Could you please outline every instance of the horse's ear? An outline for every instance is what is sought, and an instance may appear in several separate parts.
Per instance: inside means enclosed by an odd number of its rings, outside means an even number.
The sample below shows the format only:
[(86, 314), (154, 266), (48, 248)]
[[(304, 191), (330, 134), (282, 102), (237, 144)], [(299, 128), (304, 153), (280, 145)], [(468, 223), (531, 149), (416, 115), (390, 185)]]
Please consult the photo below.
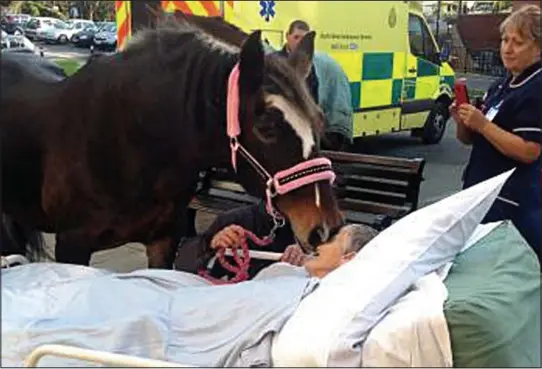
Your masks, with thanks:
[(263, 83), (264, 65), (264, 60), (265, 56), (262, 44), (261, 43), (261, 31), (258, 30), (250, 34), (248, 38), (243, 44), (241, 49), (239, 65), (240, 73), (239, 79), (240, 87), (245, 91), (249, 93), (254, 93), (260, 89)]
[(307, 33), (299, 43), (298, 47), (290, 54), (288, 59), (290, 64), (302, 78), (306, 78), (309, 74), (312, 67), (312, 63), (314, 55), (314, 42), (316, 33), (313, 31)]

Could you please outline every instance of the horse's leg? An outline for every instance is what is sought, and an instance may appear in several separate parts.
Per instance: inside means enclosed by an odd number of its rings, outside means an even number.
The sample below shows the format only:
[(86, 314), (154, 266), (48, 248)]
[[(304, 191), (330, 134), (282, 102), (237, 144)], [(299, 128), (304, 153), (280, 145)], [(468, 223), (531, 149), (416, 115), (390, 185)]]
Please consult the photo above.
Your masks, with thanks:
[(148, 259), (148, 268), (154, 268), (171, 269), (174, 261), (176, 247), (174, 240), (170, 237), (166, 237), (161, 239), (153, 241), (152, 243), (146, 245), (146, 251)]
[(146, 243), (146, 249), (148, 260), (148, 264), (149, 268), (161, 268), (172, 269), (179, 244), (182, 237), (190, 237), (196, 235), (195, 226), (195, 216), (196, 212), (191, 209), (177, 205), (171, 213), (169, 220), (164, 226), (163, 231), (160, 235)]
[(88, 242), (93, 239), (83, 232), (79, 231), (73, 231), (62, 233), (56, 235), (55, 256), (55, 261), (61, 263), (65, 263), (89, 266), (93, 250), (92, 245)]

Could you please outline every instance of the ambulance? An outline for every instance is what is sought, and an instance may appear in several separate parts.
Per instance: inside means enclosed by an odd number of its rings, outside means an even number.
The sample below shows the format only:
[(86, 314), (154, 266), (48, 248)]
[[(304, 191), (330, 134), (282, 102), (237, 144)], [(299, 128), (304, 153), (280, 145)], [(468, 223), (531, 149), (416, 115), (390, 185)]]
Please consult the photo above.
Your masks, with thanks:
[[(409, 130), (413, 136), (420, 137), (427, 145), (441, 142), (449, 116), (448, 108), (453, 99), (454, 71), (440, 50), (423, 15), (423, 8), (420, 1), (244, 1), (161, 1), (159, 5), (166, 11), (180, 10), (186, 13), (211, 16), (221, 16), (245, 31), (262, 30), (262, 38), (275, 49), (281, 49), (285, 42), (285, 32), (292, 21), (298, 19), (305, 20), (316, 33), (315, 47), (318, 51), (326, 53), (341, 65), (349, 81), (354, 119), (353, 138)], [(117, 1), (117, 18), (119, 33), (118, 44), (121, 48), (134, 26), (134, 18), (130, 14), (130, 1)], [(134, 1), (132, 5), (151, 2)]]

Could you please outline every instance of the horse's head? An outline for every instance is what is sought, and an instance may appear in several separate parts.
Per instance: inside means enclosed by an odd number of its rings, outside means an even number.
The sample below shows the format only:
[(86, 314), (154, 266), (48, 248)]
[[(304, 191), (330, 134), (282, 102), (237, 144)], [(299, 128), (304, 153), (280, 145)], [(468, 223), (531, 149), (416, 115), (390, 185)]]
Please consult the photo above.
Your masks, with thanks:
[(260, 32), (253, 32), (240, 47), (238, 64), (239, 108), (238, 112), (240, 131), (237, 139), (241, 146), (237, 148), (235, 139), (232, 144), (232, 159), (237, 169), (239, 180), (249, 192), (272, 201), (273, 205), (289, 219), (296, 236), (302, 245), (309, 250), (328, 240), (334, 230), (341, 226), (343, 222), (332, 188), (332, 173), (328, 162), (319, 158), (319, 139), (323, 131), (324, 115), (309, 93), (304, 80), (310, 71), (314, 49), (314, 32), (307, 34), (296, 50), (285, 59), (277, 55), (265, 56), (260, 37)]
[[(218, 160), (223, 162), (225, 153), (237, 172), (239, 181), (248, 192), (262, 198), (266, 198), (272, 215), (276, 209), (288, 218), (300, 243), (308, 250), (328, 240), (333, 230), (341, 226), (343, 221), (334, 196), (331, 182), (333, 175), (328, 160), (320, 157), (319, 140), (323, 130), (323, 113), (312, 99), (304, 80), (311, 67), (314, 48), (314, 33), (308, 33), (297, 48), (288, 58), (265, 54), (259, 30), (249, 35), (221, 19), (192, 16), (177, 13), (175, 17), (164, 17), (157, 29), (135, 34), (120, 60), (140, 59), (145, 72), (130, 78), (145, 79), (145, 99), (139, 100), (148, 104), (149, 99), (160, 104), (167, 113), (167, 119), (175, 118), (175, 124), (167, 125), (182, 131), (181, 120), (185, 128), (192, 125), (198, 127), (184, 135), (185, 148), (179, 155), (187, 157), (190, 145), (198, 146), (198, 150), (208, 150), (207, 158), (202, 165), (216, 165)], [(195, 135), (216, 121), (227, 126), (227, 133), (222, 127), (200, 137), (204, 143), (194, 144), (199, 139)], [(153, 127), (158, 127), (161, 121), (153, 121)], [(137, 88), (131, 86), (129, 92), (138, 92)], [(149, 93), (149, 85), (156, 88)], [(227, 145), (229, 135), (231, 146)]]

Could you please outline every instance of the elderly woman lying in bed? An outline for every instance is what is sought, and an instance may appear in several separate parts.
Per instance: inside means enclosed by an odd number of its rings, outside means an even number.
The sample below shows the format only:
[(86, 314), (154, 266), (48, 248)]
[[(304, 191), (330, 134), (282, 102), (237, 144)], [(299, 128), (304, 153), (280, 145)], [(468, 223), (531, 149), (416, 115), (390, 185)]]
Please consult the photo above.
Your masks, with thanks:
[(293, 275), (304, 275), (312, 277), (321, 278), (353, 258), (359, 250), (377, 235), (377, 231), (368, 226), (359, 224), (351, 224), (343, 227), (338, 233), (330, 242), (320, 245), (317, 249), (316, 253), (312, 255), (305, 255), (299, 246), (294, 244), (287, 247), (285, 251), (281, 262), (273, 264), (263, 269), (257, 274), (256, 278)]
[[(303, 273), (320, 278), (350, 259), (366, 244), (377, 235), (377, 231), (370, 227), (363, 225), (349, 225), (342, 228), (332, 241), (319, 247), (315, 255), (305, 255), (302, 250), (296, 243), (291, 227), (288, 222), (276, 231), (274, 240), (271, 244), (263, 247), (249, 242), (249, 247), (255, 250), (268, 251), (282, 254), (281, 263), (272, 264), (271, 270), (264, 274)], [(236, 248), (242, 242), (243, 228), (257, 235), (268, 235), (274, 224), (266, 211), (264, 202), (234, 209), (218, 216), (206, 231), (181, 243), (175, 261), (175, 270), (194, 273), (203, 268), (218, 248)], [(252, 279), (265, 268), (269, 266), (274, 262), (252, 259), (248, 273)], [(216, 262), (210, 273), (215, 277), (220, 278), (228, 273)], [(302, 267), (296, 269), (291, 265)]]
[[(217, 287), (198, 275), (168, 270), (146, 269), (125, 273), (115, 273), (100, 269), (57, 263), (35, 263), (2, 270), (2, 366), (19, 366), (27, 355), (39, 345), (60, 343), (72, 346), (171, 361), (191, 366), (221, 367), (270, 366), (272, 338), (295, 311), (300, 301), (318, 286), (320, 278), (351, 259), (377, 232), (361, 224), (342, 227), (332, 241), (319, 247), (317, 254), (310, 256), (301, 255), (295, 245), (289, 247), (283, 261), (262, 269), (252, 281)], [(48, 357), (42, 364), (48, 366), (81, 365), (71, 360)]]

